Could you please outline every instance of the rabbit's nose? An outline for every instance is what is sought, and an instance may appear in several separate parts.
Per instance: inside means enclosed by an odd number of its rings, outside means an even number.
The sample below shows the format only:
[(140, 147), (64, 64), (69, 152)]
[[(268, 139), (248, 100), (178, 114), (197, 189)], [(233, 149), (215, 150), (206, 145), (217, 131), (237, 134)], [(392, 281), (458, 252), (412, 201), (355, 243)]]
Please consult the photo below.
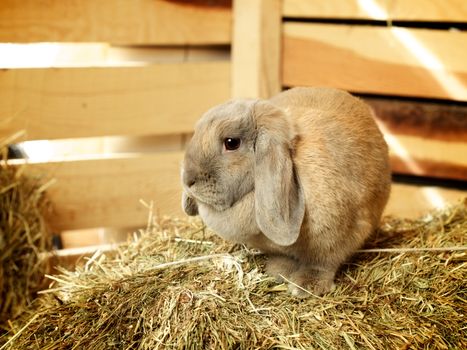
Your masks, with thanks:
[(185, 170), (183, 174), (183, 181), (188, 188), (192, 187), (196, 182), (196, 176), (194, 172), (193, 171)]

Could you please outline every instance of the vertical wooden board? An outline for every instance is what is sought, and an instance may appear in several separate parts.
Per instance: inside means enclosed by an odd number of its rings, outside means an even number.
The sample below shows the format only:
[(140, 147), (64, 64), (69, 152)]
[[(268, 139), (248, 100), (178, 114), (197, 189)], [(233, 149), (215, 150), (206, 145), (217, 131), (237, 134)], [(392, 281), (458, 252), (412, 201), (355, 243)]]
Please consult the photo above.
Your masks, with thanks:
[(70, 230), (103, 227), (144, 227), (148, 221), (150, 210), (139, 202), (143, 200), (147, 203), (153, 202), (155, 214), (161, 214), (182, 215), (181, 206), (181, 187), (179, 177), (179, 168), (183, 156), (182, 152), (163, 152), (155, 154), (121, 158), (56, 162), (32, 164), (27, 165), (26, 172), (55, 179), (56, 183), (48, 189), (48, 195), (55, 211), (47, 220), (55, 232)]
[(53, 0), (2, 0), (0, 7), (0, 42), (108, 42), (116, 44), (148, 45), (219, 44), (230, 44), (231, 28), (231, 14), (230, 1), (213, 2), (209, 1), (127, 0), (75, 0), (71, 1)]
[(284, 28), (283, 51), (283, 84), (287, 86), (308, 85), (320, 85), (338, 87), (355, 92), (436, 98), (467, 101), (467, 49), (467, 33), (463, 32), (436, 30), (397, 28), (383, 28), (363, 26), (329, 25), (304, 23), (285, 23)]
[(413, 0), (405, 1), (381, 0), (283, 0), (283, 15), (287, 17), (316, 18), (368, 19), (383, 20), (418, 21), (455, 22), (467, 22), (467, 2), (464, 0)]
[(267, 98), (279, 92), (281, 88), (280, 75), (280, 39), (281, 23), (280, 0), (234, 0), (234, 21), (232, 51), (232, 94), (234, 98)]
[(214, 105), (228, 99), (230, 95), (230, 63), (225, 61), (155, 64), (146, 66), (126, 67), (19, 69), (7, 70), (0, 70), (0, 137), (4, 135), (8, 136), (19, 130), (26, 130), (26, 140), (72, 138), (118, 135), (134, 136), (156, 134), (177, 134), (191, 131), (195, 122), (201, 114)]

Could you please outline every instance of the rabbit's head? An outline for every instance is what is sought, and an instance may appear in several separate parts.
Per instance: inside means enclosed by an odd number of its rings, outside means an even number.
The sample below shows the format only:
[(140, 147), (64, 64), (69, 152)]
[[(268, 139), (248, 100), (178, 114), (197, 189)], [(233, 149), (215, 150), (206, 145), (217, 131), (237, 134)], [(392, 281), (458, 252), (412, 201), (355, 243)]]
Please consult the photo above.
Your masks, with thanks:
[[(299, 234), (304, 215), (305, 207), (303, 193), (292, 162), (296, 135), (285, 111), (267, 101), (249, 100), (239, 100), (225, 103), (208, 111), (196, 125), (194, 135), (187, 148), (182, 168), (182, 179), (184, 190), (182, 202), (185, 212), (190, 215), (198, 215), (198, 206), (202, 205), (217, 213), (225, 212), (250, 193), (254, 192), (254, 213), (257, 226), (267, 237), (277, 244), (289, 245), (295, 242)], [(245, 218), (231, 218), (241, 220)]]

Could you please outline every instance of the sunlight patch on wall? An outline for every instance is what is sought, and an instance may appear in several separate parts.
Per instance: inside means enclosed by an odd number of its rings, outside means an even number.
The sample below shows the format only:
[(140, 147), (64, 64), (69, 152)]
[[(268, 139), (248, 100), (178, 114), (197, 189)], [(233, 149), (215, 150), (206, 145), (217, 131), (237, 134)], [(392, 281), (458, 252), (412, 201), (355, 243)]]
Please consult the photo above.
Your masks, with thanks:
[[(463, 82), (447, 70), (445, 66), (439, 58), (423, 44), (423, 42), (416, 37), (411, 30), (404, 28), (391, 26), (390, 29), (393, 35), (405, 48), (433, 77), (444, 90), (449, 97), (458, 100), (464, 100), (467, 95), (467, 88)], [(374, 19), (390, 21), (389, 15), (386, 10), (373, 0), (358, 0), (359, 5), (368, 15)]]

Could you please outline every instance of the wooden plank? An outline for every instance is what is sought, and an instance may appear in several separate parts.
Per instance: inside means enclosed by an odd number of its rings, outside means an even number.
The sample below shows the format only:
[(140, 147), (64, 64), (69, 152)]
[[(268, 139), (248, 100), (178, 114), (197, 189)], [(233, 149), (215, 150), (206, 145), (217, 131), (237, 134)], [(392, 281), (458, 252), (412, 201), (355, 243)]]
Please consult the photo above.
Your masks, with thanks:
[(70, 230), (103, 227), (142, 227), (146, 225), (150, 210), (140, 203), (141, 199), (148, 203), (153, 202), (155, 213), (164, 214), (181, 215), (181, 187), (179, 179), (179, 169), (183, 154), (179, 152), (163, 152), (147, 155), (110, 159), (103, 159), (29, 164), (26, 168), (28, 172), (56, 179), (56, 183), (48, 189), (48, 195), (53, 206), (54, 210), (48, 219), (53, 231), (58, 232), (65, 230)]
[(363, 96), (364, 101), (370, 105), (379, 121), (381, 121), (390, 132), (410, 136), (415, 136), (442, 141), (450, 141), (455, 142), (467, 140), (467, 105), (463, 104), (434, 102), (406, 99)]
[(0, 70), (0, 136), (10, 135), (19, 130), (27, 130), (27, 140), (88, 137), (118, 135), (132, 136), (191, 132), (195, 122), (208, 108), (229, 98), (230, 94), (230, 63), (225, 61), (155, 64), (147, 66), (128, 67), (28, 69)]
[[(406, 184), (393, 183), (392, 188), (391, 196), (385, 211), (385, 215), (409, 218), (415, 218), (427, 214), (431, 211), (442, 207), (448, 205), (454, 204), (458, 201), (467, 196), (467, 191), (449, 189), (433, 186), (418, 186)], [(98, 246), (107, 248), (111, 244), (121, 242), (127, 240), (127, 234), (136, 230), (126, 229), (91, 229), (87, 230), (64, 231), (61, 236), (64, 250), (61, 250), (61, 256), (65, 256), (67, 251), (79, 256), (87, 251), (71, 251), (71, 249), (95, 246), (97, 251)], [(186, 217), (182, 213), (180, 217)], [(92, 255), (92, 252), (86, 252)], [(144, 225), (139, 226), (144, 228)]]
[(109, 42), (115, 44), (147, 45), (224, 44), (230, 43), (231, 29), (231, 10), (229, 1), (198, 1), (132, 0), (77, 0), (73, 1), (51, 0), (3, 0), (0, 9), (0, 42)]
[(460, 22), (467, 22), (467, 2), (464, 0), (417, 0), (403, 1), (381, 0), (315, 0), (311, 1), (305, 0), (283, 0), (283, 15), (287, 17), (314, 18), (359, 19), (389, 20), (410, 21)]
[(280, 37), (281, 23), (280, 0), (234, 0), (234, 20), (232, 54), (232, 94), (234, 98), (267, 98), (279, 92), (281, 88), (280, 77)]
[(283, 82), (284, 86), (313, 85), (334, 86), (355, 92), (436, 98), (467, 101), (467, 32), (400, 28), (396, 27), (389, 28), (361, 26), (333, 25), (302, 23), (285, 23), (284, 28), (283, 53)]
[(139, 227), (133, 229), (129, 228), (106, 228), (90, 229), (66, 231), (62, 232), (60, 236), (63, 249), (73, 248), (94, 246), (106, 244), (114, 244), (127, 241), (131, 234), (139, 229), (144, 228), (144, 224)]
[(135, 154), (174, 151), (180, 151), (184, 149), (184, 145), (185, 139), (184, 135), (176, 134), (178, 135), (163, 135), (135, 137), (106, 137), (86, 138), (59, 140), (41, 140), (22, 142), (17, 145), (31, 162), (43, 162), (54, 161), (54, 159), (65, 159), (72, 160), (96, 158), (108, 155), (118, 156), (118, 154)]
[[(441, 209), (447, 205), (452, 205), (467, 197), (467, 191), (443, 188), (434, 186), (416, 186), (407, 184), (393, 183), (390, 198), (383, 215), (404, 218), (416, 219), (421, 216), (426, 215), (432, 210)], [(104, 240), (100, 236), (98, 230), (88, 230), (86, 237), (80, 236), (82, 231), (69, 231), (67, 239), (68, 239), (66, 249), (59, 250), (52, 258), (52, 266), (66, 266), (71, 268), (84, 257), (91, 257), (97, 250), (106, 252), (116, 249), (112, 242), (117, 242), (117, 240)]]
[(385, 137), (390, 149), (391, 163), (392, 171), (396, 173), (433, 177), (463, 180), (467, 180), (467, 142), (463, 141), (457, 142), (448, 142), (426, 139), (420, 137), (408, 136), (386, 133)]
[(157, 63), (176, 63), (200, 61), (218, 61), (230, 59), (230, 51), (228, 46), (168, 46), (115, 46), (105, 43), (32, 43), (30, 44), (0, 44), (0, 68), (38, 68), (61, 67), (96, 67), (145, 65)]
[(414, 218), (427, 214), (432, 210), (442, 208), (447, 205), (454, 204), (467, 196), (467, 191), (437, 187), (435, 186), (417, 186), (405, 184), (395, 183), (392, 187), (390, 198), (387, 206), (384, 215), (390, 215), (399, 217)]
[(104, 253), (110, 255), (117, 250), (117, 246), (113, 244), (99, 244), (97, 245), (92, 245), (72, 248), (68, 248), (57, 250), (48, 253), (43, 257), (49, 260), (49, 264), (52, 268), (51, 274), (58, 274), (62, 272), (61, 267), (73, 271), (76, 266), (84, 264), (97, 253), (101, 254)]
[(390, 148), (393, 171), (397, 173), (454, 179), (467, 180), (467, 157), (462, 155), (467, 155), (467, 106), (462, 105), (427, 102), (369, 97), (364, 100), (371, 105), (374, 111), (378, 122), (385, 135)]

